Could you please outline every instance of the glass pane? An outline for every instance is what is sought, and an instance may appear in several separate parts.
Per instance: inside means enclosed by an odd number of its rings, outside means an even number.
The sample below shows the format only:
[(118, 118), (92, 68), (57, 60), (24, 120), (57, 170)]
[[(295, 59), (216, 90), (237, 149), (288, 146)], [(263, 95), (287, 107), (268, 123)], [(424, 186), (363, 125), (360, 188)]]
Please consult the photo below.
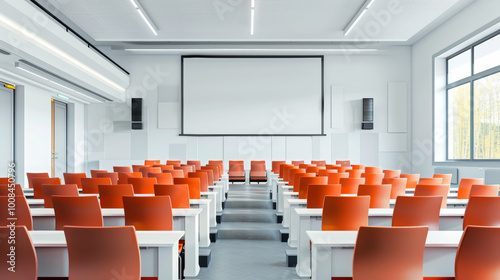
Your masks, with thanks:
[(468, 83), (448, 90), (448, 159), (470, 159), (470, 84)]
[(468, 50), (448, 60), (448, 83), (452, 83), (461, 79), (471, 76), (471, 50)]
[(474, 49), (474, 73), (478, 73), (500, 65), (500, 35), (498, 35), (478, 45)]
[(474, 159), (500, 159), (500, 73), (498, 73), (481, 79), (474, 82)]

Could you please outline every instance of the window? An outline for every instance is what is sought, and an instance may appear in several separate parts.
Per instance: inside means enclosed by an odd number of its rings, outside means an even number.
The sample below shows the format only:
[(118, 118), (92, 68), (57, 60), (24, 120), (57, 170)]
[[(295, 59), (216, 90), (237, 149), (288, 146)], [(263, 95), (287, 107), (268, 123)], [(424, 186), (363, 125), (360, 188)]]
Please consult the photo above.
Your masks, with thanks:
[(447, 58), (447, 160), (500, 160), (500, 34), (497, 33)]

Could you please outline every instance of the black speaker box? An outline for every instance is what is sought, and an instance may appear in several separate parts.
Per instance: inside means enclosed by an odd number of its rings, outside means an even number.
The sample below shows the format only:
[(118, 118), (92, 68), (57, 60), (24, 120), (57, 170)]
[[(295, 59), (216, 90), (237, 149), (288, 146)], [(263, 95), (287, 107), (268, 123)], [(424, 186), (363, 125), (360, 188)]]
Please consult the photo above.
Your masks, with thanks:
[(373, 122), (373, 98), (363, 98), (363, 121)]
[(132, 121), (142, 121), (142, 98), (132, 98), (131, 103), (131, 111)]
[(143, 128), (143, 124), (141, 123), (132, 123), (132, 127), (131, 125), (132, 130), (142, 130)]
[(374, 126), (374, 124), (372, 123), (362, 123), (362, 130), (373, 130)]

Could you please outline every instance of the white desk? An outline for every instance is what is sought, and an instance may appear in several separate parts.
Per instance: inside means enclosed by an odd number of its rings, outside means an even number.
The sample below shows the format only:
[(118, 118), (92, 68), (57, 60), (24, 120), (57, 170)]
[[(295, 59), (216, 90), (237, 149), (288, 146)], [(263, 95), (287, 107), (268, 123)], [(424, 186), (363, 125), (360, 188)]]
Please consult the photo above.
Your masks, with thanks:
[[(307, 233), (311, 240), (312, 246), (312, 280), (329, 280), (333, 277), (352, 277), (352, 268), (354, 247), (357, 235), (357, 231), (308, 231)], [(453, 277), (454, 273), (455, 255), (462, 235), (462, 231), (429, 231), (426, 242), (424, 254), (424, 265), (423, 269), (425, 277)]]
[(284, 210), (284, 199), (283, 195), (285, 191), (286, 192), (293, 190), (293, 186), (289, 186), (287, 182), (279, 181), (281, 182), (277, 182), (277, 208), (278, 212), (282, 213)]
[[(311, 276), (310, 265), (310, 251), (309, 242), (310, 240), (307, 234), (307, 231), (321, 231), (322, 215), (322, 209), (317, 209), (297, 208), (294, 212), (298, 219), (298, 225), (294, 229), (290, 228), (289, 245), (291, 242), (290, 238), (298, 238), (293, 243), (298, 247), (297, 254), (297, 265), (296, 270), (298, 275), (302, 277)], [(463, 219), (465, 208), (457, 208), (455, 209), (441, 209), (439, 225), (441, 231), (462, 231)], [(369, 217), (368, 224), (371, 226), (391, 226), (393, 209), (369, 209)]]
[[(203, 209), (194, 209), (173, 209), (173, 226), (174, 230), (185, 230), (185, 267), (184, 274), (190, 277), (197, 276), (200, 270), (199, 261), (199, 231), (199, 216), (202, 210)], [(31, 209), (33, 220), (33, 227), (35, 231), (40, 230), (55, 230), (55, 221), (54, 210), (50, 208), (38, 208), (36, 209)], [(104, 226), (121, 226), (125, 225), (124, 210), (122, 209), (102, 209), (102, 211)]]
[(271, 193), (271, 198), (273, 202), (277, 202), (277, 182), (279, 182), (280, 181), (279, 176), (279, 174), (275, 174), (271, 172), (269, 173), (268, 174), (268, 182), (270, 183)]
[(202, 199), (208, 199), (210, 200), (209, 209), (209, 217), (210, 221), (209, 222), (210, 227), (215, 227), (217, 226), (216, 217), (216, 213), (217, 197), (216, 193), (212, 192), (201, 192), (200, 195)]
[[(225, 195), (223, 190), (224, 186), (219, 184), (215, 184), (214, 186), (208, 186), (209, 191), (215, 193), (217, 198), (216, 201), (216, 211), (221, 211), (223, 210), (222, 205), (222, 203), (225, 199)], [(216, 183), (215, 181), (214, 183)]]
[[(140, 249), (141, 263), (141, 277), (156, 277), (163, 279), (173, 280), (178, 278), (178, 243), (180, 238), (184, 235), (184, 231), (137, 231), (136, 233)], [(66, 241), (63, 231), (29, 231), (31, 237), (36, 251), (38, 262), (38, 277), (68, 277), (69, 264)]]

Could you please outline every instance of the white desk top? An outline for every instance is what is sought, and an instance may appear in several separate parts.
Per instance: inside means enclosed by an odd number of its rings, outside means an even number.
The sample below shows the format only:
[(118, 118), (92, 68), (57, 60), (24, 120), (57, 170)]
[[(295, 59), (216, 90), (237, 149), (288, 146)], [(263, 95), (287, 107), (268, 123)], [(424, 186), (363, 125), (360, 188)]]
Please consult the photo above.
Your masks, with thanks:
[[(447, 199), (447, 205), (461, 205), (466, 206), (468, 202), (468, 199)], [(307, 203), (307, 199), (288, 199), (288, 201), (290, 204), (291, 205), (306, 205)], [(396, 200), (395, 199), (391, 199), (390, 202), (391, 205), (394, 205)], [(350, 195), (345, 195), (348, 196)]]
[[(296, 208), (295, 211), (300, 216), (322, 216), (322, 208)], [(455, 216), (460, 217), (464, 216), (465, 208), (449, 208), (451, 209), (445, 208), (440, 210), (440, 216), (442, 217), (446, 216), (455, 217)], [(388, 208), (381, 209), (377, 209), (373, 208), (374, 209), (369, 209), (369, 216), (385, 216), (392, 217), (394, 209)]]
[[(190, 204), (193, 205), (206, 205), (210, 204), (210, 199), (190, 199)], [(32, 206), (39, 205), (44, 206), (44, 200), (42, 199), (27, 199), (28, 205)], [(141, 196), (145, 196), (147, 195), (143, 195)], [(138, 195), (137, 195), (135, 196), (140, 196)], [(81, 196), (83, 196), (82, 194)]]
[[(193, 208), (185, 209), (174, 208), (172, 211), (174, 217), (178, 216), (182, 216), (186, 217), (191, 216), (195, 216), (200, 214), (202, 210), (201, 208)], [(35, 208), (30, 210), (33, 217), (51, 217), (55, 216), (53, 208)], [(120, 217), (124, 216), (124, 209), (112, 208), (105, 208), (101, 209), (103, 217)]]

